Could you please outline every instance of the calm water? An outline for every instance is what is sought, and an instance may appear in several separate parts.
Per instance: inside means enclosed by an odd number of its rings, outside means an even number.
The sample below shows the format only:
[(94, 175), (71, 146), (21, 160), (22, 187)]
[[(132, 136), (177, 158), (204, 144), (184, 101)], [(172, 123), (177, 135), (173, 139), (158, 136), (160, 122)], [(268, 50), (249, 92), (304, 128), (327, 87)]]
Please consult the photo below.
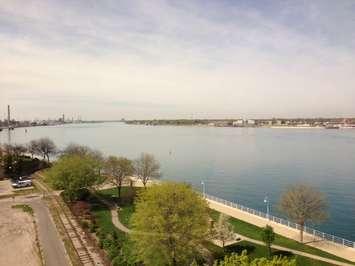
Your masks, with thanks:
[(60, 148), (73, 142), (99, 149), (105, 154), (123, 155), (133, 159), (143, 152), (153, 153), (161, 162), (163, 178), (188, 182), (200, 189), (200, 181), (205, 180), (207, 193), (238, 202), (250, 207), (265, 211), (264, 198), (267, 193), (273, 207), (271, 212), (278, 215), (276, 206), (280, 195), (288, 185), (300, 182), (305, 182), (318, 188), (328, 196), (330, 218), (327, 222), (316, 227), (322, 230), (355, 241), (355, 130), (296, 129), (232, 128), (186, 127), (158, 127), (125, 125), (121, 123), (105, 123), (101, 124), (85, 124), (28, 128), (27, 134), (23, 128), (12, 131), (9, 137), (7, 131), (0, 132), (0, 143), (7, 143), (10, 137), (13, 143), (25, 143), (37, 138), (49, 136)]

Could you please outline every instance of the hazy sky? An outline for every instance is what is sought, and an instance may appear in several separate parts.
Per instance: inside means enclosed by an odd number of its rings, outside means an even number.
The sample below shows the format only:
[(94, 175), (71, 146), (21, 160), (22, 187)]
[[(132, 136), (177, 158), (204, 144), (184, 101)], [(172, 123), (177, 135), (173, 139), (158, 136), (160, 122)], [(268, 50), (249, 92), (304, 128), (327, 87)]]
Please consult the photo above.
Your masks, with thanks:
[(355, 116), (355, 0), (315, 0), (309, 1), (233, 0), (169, 1), (144, 0), (140, 1), (95, 0), (0, 0), (0, 118), (4, 117), (7, 104), (11, 104), (15, 118), (22, 119), (57, 117), (64, 113), (69, 117), (80, 115), (86, 119), (153, 118), (198, 117), (240, 117)]

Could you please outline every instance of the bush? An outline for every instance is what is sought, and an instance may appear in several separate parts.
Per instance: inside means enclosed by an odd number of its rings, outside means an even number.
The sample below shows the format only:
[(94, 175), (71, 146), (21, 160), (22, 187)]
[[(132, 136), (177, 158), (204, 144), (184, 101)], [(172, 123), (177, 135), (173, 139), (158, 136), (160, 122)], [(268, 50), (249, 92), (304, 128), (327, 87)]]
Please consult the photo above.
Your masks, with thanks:
[(97, 228), (97, 225), (92, 223), (89, 224), (89, 229), (90, 233), (92, 233), (96, 232)]
[(81, 220), (80, 223), (82, 228), (84, 229), (88, 229), (89, 228), (89, 224), (88, 221), (85, 220)]
[(87, 202), (83, 201), (77, 201), (71, 205), (71, 209), (74, 215), (77, 216), (90, 216), (90, 206)]
[(110, 260), (112, 260), (120, 254), (120, 246), (115, 244), (116, 243), (112, 243), (112, 244), (107, 250), (108, 256)]

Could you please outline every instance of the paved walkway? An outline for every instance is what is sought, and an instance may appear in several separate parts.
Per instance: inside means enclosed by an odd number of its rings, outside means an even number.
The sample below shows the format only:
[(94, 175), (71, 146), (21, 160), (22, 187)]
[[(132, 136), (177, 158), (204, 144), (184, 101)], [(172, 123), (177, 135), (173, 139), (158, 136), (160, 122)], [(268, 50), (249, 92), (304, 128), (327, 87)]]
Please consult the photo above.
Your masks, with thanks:
[(45, 264), (47, 266), (61, 266), (70, 265), (68, 260), (64, 246), (54, 224), (52, 220), (46, 205), (42, 200), (35, 200), (30, 203), (32, 207), (36, 216), (38, 225), (39, 237), (40, 242), (43, 249)]
[[(212, 200), (206, 199), (209, 203), (210, 208), (226, 214), (230, 216), (260, 227), (264, 227), (268, 224), (273, 227), (274, 231), (278, 234), (297, 241), (299, 240), (299, 230), (293, 229), (283, 225), (270, 221), (266, 219), (237, 209)], [(319, 241), (315, 242), (313, 236), (304, 232), (304, 241), (308, 245), (345, 259), (351, 261), (355, 261), (355, 249), (346, 247), (327, 241)]]
[(112, 220), (112, 222), (116, 227), (117, 228), (121, 231), (125, 232), (126, 233), (131, 233), (131, 230), (121, 223), (119, 219), (118, 214), (117, 208), (110, 208)]
[[(336, 265), (345, 266), (353, 266), (353, 264), (346, 263), (340, 262), (315, 255), (287, 248), (282, 247), (277, 245), (272, 245), (272, 248), (275, 249), (282, 251), (290, 252), (297, 255), (321, 261)], [(254, 243), (259, 245), (263, 245), (266, 246), (264, 245), (266, 244), (261, 241), (256, 240), (246, 237), (240, 235), (240, 238), (249, 242)]]

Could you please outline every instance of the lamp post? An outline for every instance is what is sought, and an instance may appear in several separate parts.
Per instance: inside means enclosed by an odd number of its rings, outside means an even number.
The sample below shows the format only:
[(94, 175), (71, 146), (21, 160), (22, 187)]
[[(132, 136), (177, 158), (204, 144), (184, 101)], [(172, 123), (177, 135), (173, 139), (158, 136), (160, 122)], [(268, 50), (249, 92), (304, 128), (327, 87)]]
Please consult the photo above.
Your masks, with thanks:
[(267, 216), (268, 221), (269, 219), (270, 205), (269, 201), (268, 196), (265, 196), (264, 201), (265, 205), (266, 203), (266, 208), (267, 212), (266, 214)]
[(202, 188), (203, 194), (203, 196), (205, 199), (206, 189), (204, 181), (201, 181)]

